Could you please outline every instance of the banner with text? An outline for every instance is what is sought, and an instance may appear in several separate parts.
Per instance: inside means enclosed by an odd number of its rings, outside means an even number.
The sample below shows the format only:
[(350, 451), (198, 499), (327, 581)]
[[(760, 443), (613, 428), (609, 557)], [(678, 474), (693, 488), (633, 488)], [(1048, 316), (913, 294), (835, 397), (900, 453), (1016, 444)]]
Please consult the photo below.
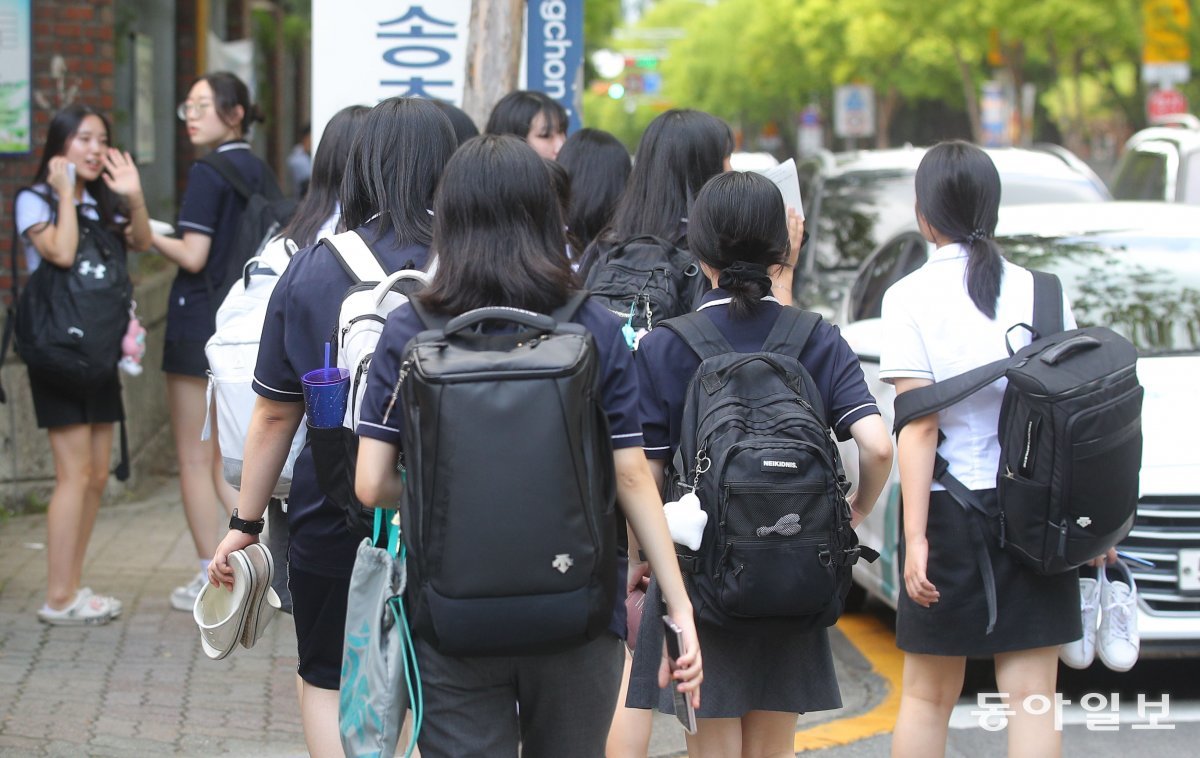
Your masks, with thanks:
[(563, 106), (569, 117), (568, 129), (572, 132), (581, 127), (581, 97), (583, 77), (583, 0), (529, 0), (527, 7), (525, 72), (527, 89), (544, 92)]
[(461, 107), (465, 80), (465, 59), (472, 0), (425, 0), (421, 2), (396, 2), (392, 0), (312, 0), (312, 127), (315, 146), (326, 123), (339, 109), (356, 104), (372, 106), (387, 97), (412, 95), (440, 99)]

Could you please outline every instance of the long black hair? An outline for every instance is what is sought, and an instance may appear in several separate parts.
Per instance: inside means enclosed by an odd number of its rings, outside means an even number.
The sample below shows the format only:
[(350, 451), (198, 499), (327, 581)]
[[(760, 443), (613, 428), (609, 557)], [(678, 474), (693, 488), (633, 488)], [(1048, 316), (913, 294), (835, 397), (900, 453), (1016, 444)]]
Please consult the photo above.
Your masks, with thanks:
[(655, 118), (647, 127), (640, 141), (626, 190), (616, 208), (611, 226), (610, 239), (618, 240), (641, 234), (653, 234), (672, 241), (680, 235), (682, 221), (688, 217), (690, 204), (703, 185), (713, 176), (723, 171), (725, 159), (732, 153), (734, 144), (731, 130), (724, 121), (707, 113), (688, 109), (671, 109)]
[(356, 229), (378, 213), (381, 218), (381, 231), (391, 227), (400, 246), (415, 244), (429, 245), (432, 240), (432, 222), (429, 212), (439, 177), (458, 144), (450, 121), (432, 101), (414, 97), (394, 97), (382, 101), (371, 109), (363, 121), (346, 166), (341, 188), (342, 224), (345, 229)]
[(618, 201), (625, 190), (632, 167), (632, 162), (627, 149), (615, 136), (601, 130), (584, 128), (568, 137), (557, 157), (557, 161), (566, 168), (571, 180), (572, 193), (566, 222), (570, 232), (577, 238), (583, 247), (589, 245), (611, 221)]
[(449, 119), (453, 128), (459, 145), (480, 134), (478, 128), (466, 112), (454, 105), (443, 100), (433, 99), (433, 103), (438, 106)]
[(948, 141), (937, 144), (926, 153), (917, 169), (915, 183), (918, 212), (930, 227), (951, 240), (967, 247), (969, 252), (966, 276), (967, 291), (978, 310), (990, 318), (995, 318), (1003, 271), (1003, 263), (1000, 251), (993, 238), (997, 222), (1001, 193), (1000, 177), (992, 159), (981, 149), (964, 141)]
[(772, 181), (757, 173), (732, 171), (716, 175), (704, 185), (694, 201), (688, 226), (689, 249), (706, 265), (720, 273), (719, 286), (732, 296), (729, 311), (731, 316), (737, 318), (747, 315), (757, 309), (771, 289), (770, 267), (788, 264), (789, 243), (785, 206), (779, 190)]
[[(263, 115), (256, 105), (251, 101), (248, 87), (237, 75), (227, 71), (219, 71), (206, 74), (195, 79), (189, 87), (189, 93), (192, 86), (201, 81), (207, 82), (212, 90), (215, 109), (221, 121), (229, 127), (239, 129), (243, 137), (248, 137), (253, 124), (265, 120)], [(236, 109), (239, 105), (243, 108), (243, 116), (240, 122), (236, 118)]]
[(484, 135), (466, 142), (448, 162), (434, 202), (433, 236), (439, 264), (431, 286), (419, 296), (428, 307), (453, 316), (479, 307), (504, 306), (548, 313), (564, 303), (569, 290), (577, 284), (564, 252), (565, 241), (558, 204), (544, 161), (524, 141), (509, 135)]
[(281, 235), (291, 239), (301, 248), (315, 243), (317, 234), (327, 219), (335, 212), (352, 142), (365, 120), (371, 108), (360, 105), (345, 107), (332, 117), (323, 131), (321, 139), (313, 158), (312, 171), (308, 190), (288, 225), (282, 230)]
[(510, 134), (525, 141), (531, 128), (533, 120), (539, 113), (543, 115), (549, 133), (566, 133), (568, 124), (568, 117), (562, 105), (542, 92), (527, 90), (518, 90), (507, 94), (496, 103), (489, 116), (484, 133), (497, 135)]
[[(90, 106), (80, 103), (72, 103), (56, 113), (49, 124), (46, 141), (33, 181), (35, 185), (46, 181), (48, 176), (48, 164), (52, 158), (65, 155), (70, 142), (75, 136), (85, 118), (95, 116), (103, 123), (107, 139), (112, 140), (112, 126), (103, 114)], [(128, 224), (129, 208), (123, 199), (109, 188), (101, 175), (84, 185), (89, 194), (95, 199), (100, 223), (111, 231), (120, 233)], [(52, 214), (56, 207), (49, 196), (42, 196), (52, 208)], [(125, 217), (125, 221), (118, 223), (117, 216)]]

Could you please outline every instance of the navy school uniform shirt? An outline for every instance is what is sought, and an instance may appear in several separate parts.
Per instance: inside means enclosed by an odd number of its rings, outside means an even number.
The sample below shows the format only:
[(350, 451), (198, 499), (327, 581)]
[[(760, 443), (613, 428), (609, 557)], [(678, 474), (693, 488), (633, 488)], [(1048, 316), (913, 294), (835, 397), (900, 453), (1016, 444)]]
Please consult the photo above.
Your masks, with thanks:
[[(324, 344), (334, 338), (342, 298), (353, 282), (332, 251), (322, 244), (299, 250), (285, 271), (269, 300), (252, 387), (259, 396), (282, 402), (303, 403), (301, 377), (309, 371), (324, 366)], [(298, 569), (322, 576), (350, 576), (359, 540), (346, 529), (341, 510), (324, 496), (317, 484), (310, 446), (306, 445), (295, 464), (287, 514), (291, 541), (289, 558)], [(425, 267), (429, 249), (419, 245), (400, 247), (390, 229), (375, 219), (356, 230), (382, 261), (387, 271)]]
[[(573, 321), (585, 327), (593, 336), (599, 360), (601, 383), (601, 401), (607, 415), (614, 450), (644, 444), (638, 413), (638, 393), (637, 378), (632, 356), (620, 331), (623, 321), (599, 304), (589, 300), (577, 312)], [(358, 431), (359, 435), (403, 447), (404, 415), (398, 407), (387, 413), (405, 347), (411, 339), (426, 328), (410, 305), (404, 304), (390, 314), (373, 358)], [(626, 636), (625, 603), (618, 599), (609, 627), (620, 639)], [(626, 561), (622, 555), (618, 561), (618, 588), (624, 588)]]
[[(213, 167), (202, 161), (196, 161), (190, 167), (177, 225), (179, 235), (189, 232), (204, 234), (212, 239), (205, 267), (199, 272), (193, 273), (180, 269), (173, 283), (169, 298), (165, 340), (170, 341), (204, 341), (213, 334), (216, 305), (210, 302), (207, 272), (224, 272), (229, 258), (229, 249), (245, 208), (245, 201)], [(240, 140), (223, 143), (214, 150), (232, 163), (252, 189), (260, 191), (269, 180), (269, 169), (263, 161), (253, 154), (248, 143)]]
[[(670, 459), (680, 442), (680, 427), (687, 387), (701, 360), (673, 331), (660, 328), (652, 331), (641, 340), (636, 356), (641, 391), (639, 405), (647, 457), (654, 459)], [(857, 356), (841, 336), (837, 327), (822, 320), (801, 352), (796, 356), (812, 377), (824, 403), (827, 423), (839, 440), (849, 439), (849, 428), (857, 419), (880, 413), (868, 389)], [(743, 319), (730, 319), (728, 312), (729, 295), (719, 288), (705, 294), (697, 310), (709, 317), (737, 352), (758, 352), (783, 308), (774, 298), (764, 298), (763, 306)]]

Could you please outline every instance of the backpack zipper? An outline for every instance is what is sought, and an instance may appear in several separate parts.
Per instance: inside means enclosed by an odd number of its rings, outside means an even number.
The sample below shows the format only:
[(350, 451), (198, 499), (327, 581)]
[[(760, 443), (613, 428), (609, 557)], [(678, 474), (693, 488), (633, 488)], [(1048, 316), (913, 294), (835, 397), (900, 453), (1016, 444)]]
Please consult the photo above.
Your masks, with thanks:
[(395, 385), (381, 423), (386, 425), (398, 397), (403, 382), (409, 373), (411, 365), (411, 360), (405, 360), (401, 365)]

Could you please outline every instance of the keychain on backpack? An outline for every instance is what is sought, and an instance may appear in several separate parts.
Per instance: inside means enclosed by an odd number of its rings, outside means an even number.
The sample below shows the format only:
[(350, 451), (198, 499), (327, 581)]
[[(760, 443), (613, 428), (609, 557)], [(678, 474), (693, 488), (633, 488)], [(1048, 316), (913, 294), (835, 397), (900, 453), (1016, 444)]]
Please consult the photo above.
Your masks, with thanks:
[(664, 504), (664, 513), (672, 539), (676, 543), (684, 545), (692, 550), (698, 550), (701, 545), (704, 530), (708, 520), (708, 514), (704, 510), (696, 491), (698, 487), (700, 475), (708, 471), (711, 462), (702, 450), (697, 454), (695, 475), (690, 491), (681, 496), (677, 501), (672, 501)]
[(122, 340), (121, 345), (123, 357), (119, 361), (118, 365), (122, 371), (131, 376), (139, 376), (143, 370), (141, 363), (145, 353), (146, 329), (141, 325), (136, 313), (136, 301), (131, 301), (129, 311), (129, 321), (126, 333)]
[(636, 350), (638, 339), (637, 333), (632, 324), (636, 306), (637, 298), (631, 303), (629, 314), (625, 323), (621, 328), (621, 332), (627, 346), (630, 351)]

